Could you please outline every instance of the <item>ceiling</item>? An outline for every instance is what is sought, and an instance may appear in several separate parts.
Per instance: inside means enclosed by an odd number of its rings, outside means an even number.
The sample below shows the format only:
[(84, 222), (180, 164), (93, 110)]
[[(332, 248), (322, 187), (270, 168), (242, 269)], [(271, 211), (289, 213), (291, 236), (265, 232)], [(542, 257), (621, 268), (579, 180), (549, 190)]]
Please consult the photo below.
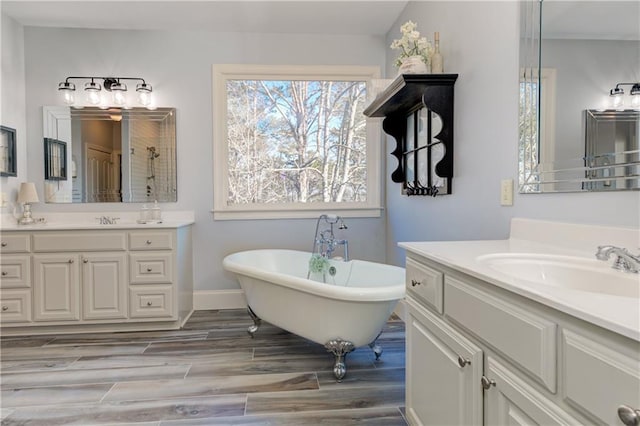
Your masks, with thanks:
[(122, 0), (100, 1), (89, 0), (62, 1), (1, 0), (0, 5), (2, 12), (26, 26), (103, 29), (152, 30), (200, 30), (224, 32), (287, 33), (374, 35), (386, 35), (408, 2), (399, 0), (378, 1), (346, 0), (246, 1), (242, 0), (228, 1), (209, 0), (191, 1), (162, 0), (148, 1), (130, 1)]

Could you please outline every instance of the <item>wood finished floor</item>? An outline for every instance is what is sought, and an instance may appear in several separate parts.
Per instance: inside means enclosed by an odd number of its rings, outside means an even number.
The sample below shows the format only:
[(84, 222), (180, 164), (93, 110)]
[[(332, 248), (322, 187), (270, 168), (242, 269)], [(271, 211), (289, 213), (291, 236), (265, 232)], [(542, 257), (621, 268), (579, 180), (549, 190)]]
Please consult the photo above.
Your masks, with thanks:
[(385, 351), (378, 362), (369, 347), (359, 348), (347, 356), (347, 376), (338, 384), (332, 374), (333, 358), (323, 347), (264, 322), (253, 340), (247, 335), (246, 328), (253, 323), (244, 310), (196, 311), (183, 329), (178, 331), (83, 334), (36, 337), (8, 337), (0, 339), (0, 416), (2, 425), (127, 425), (342, 425), (365, 424), (390, 426), (404, 424), (405, 332), (404, 323), (395, 316), (388, 321), (378, 341)]

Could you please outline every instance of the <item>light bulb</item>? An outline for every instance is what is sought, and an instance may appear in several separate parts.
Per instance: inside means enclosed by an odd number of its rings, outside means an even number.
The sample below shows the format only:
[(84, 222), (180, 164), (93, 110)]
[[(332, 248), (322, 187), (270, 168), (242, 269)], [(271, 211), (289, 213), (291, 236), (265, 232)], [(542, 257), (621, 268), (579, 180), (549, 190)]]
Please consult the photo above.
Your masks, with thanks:
[(640, 94), (635, 94), (631, 96), (631, 106), (635, 109), (640, 108)]
[(74, 104), (75, 100), (74, 92), (66, 90), (64, 91), (63, 92), (63, 101), (65, 104), (70, 106)]
[(115, 105), (121, 106), (125, 104), (126, 102), (126, 98), (123, 91), (118, 90), (114, 90), (113, 93), (113, 101)]
[(622, 106), (623, 102), (623, 96), (621, 95), (615, 95), (613, 96), (612, 97), (612, 107), (614, 108), (618, 108)]
[(93, 105), (97, 105), (99, 104), (101, 100), (98, 92), (94, 91), (88, 91), (86, 96), (86, 100), (89, 104)]
[(143, 91), (138, 93), (138, 101), (141, 105), (146, 107), (146, 106), (150, 105), (152, 100), (151, 97), (151, 93), (145, 92)]

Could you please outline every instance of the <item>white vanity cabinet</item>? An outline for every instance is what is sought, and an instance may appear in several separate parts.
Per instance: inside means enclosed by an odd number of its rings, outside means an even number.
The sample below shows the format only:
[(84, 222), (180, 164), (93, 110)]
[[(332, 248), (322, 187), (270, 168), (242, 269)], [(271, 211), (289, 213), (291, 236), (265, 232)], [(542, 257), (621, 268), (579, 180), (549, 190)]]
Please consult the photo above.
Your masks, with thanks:
[(69, 331), (108, 331), (179, 328), (192, 312), (192, 271), (191, 226), (183, 226), (175, 228), (143, 229), (39, 230), (2, 232), (2, 282), (0, 290), (2, 334), (13, 335)]
[(451, 267), (443, 265), (410, 250), (407, 254), (406, 399), (407, 418), (411, 425), (467, 425), (596, 424), (623, 425), (617, 411), (624, 405), (631, 417), (640, 407), (640, 343), (634, 340), (496, 286)]

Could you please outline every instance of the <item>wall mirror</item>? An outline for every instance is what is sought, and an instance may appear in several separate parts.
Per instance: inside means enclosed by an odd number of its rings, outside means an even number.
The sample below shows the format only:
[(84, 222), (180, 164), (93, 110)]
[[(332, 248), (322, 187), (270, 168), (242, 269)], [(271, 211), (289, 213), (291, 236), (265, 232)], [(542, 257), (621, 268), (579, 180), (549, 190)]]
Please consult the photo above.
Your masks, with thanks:
[[(627, 1), (532, 1), (521, 2), (519, 152), (519, 180), (521, 193), (600, 191), (639, 189), (640, 185), (638, 138), (638, 115), (640, 95), (630, 96), (631, 86), (624, 86), (625, 93), (620, 104), (615, 104), (609, 92), (617, 83), (640, 82), (640, 3)], [(611, 138), (611, 131), (619, 132), (617, 137)]]
[(176, 110), (172, 108), (158, 108), (154, 110), (143, 108), (121, 109), (102, 109), (94, 107), (79, 108), (52, 106), (43, 108), (43, 129), (45, 141), (52, 140), (66, 143), (66, 176), (55, 181), (49, 181), (45, 175), (45, 202), (54, 203), (127, 202), (175, 202), (177, 198), (176, 153)]

